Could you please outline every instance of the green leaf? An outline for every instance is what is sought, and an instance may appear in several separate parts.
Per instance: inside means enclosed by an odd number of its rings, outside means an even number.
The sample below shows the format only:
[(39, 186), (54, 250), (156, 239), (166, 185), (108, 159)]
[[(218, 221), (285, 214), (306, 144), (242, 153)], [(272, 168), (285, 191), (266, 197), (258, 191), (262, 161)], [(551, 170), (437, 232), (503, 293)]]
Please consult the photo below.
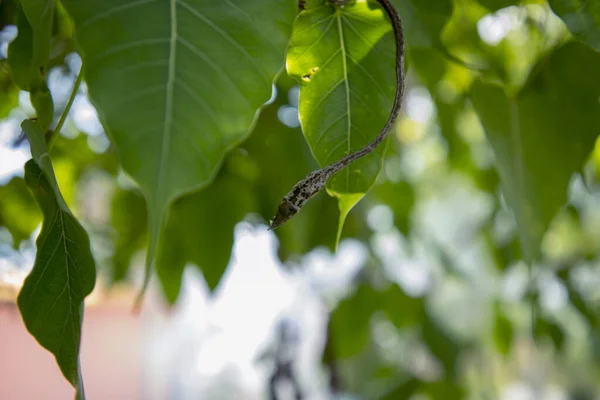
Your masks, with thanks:
[(53, 0), (21, 0), (21, 5), (25, 16), (31, 27), (33, 36), (32, 51), (32, 58), (31, 60), (32, 66), (37, 67), (42, 76), (46, 75), (47, 64), (50, 57), (51, 49), (52, 30), (54, 6)]
[[(248, 153), (250, 165), (238, 167), (238, 174), (244, 172), (249, 175), (248, 179), (254, 180), (256, 195), (260, 201), (259, 212), (265, 221), (272, 217), (273, 205), (278, 203), (285, 192), (309, 172), (318, 168), (299, 127), (293, 128), (283, 124), (278, 117), (278, 112), (290, 106), (287, 92), (296, 82), (285, 74), (280, 76), (277, 88), (278, 95), (274, 102), (265, 107), (261, 112), (255, 128), (250, 138), (240, 146)], [(339, 220), (338, 201), (323, 193), (318, 195), (304, 207), (302, 213), (296, 216), (294, 224), (285, 224), (274, 231), (279, 239), (279, 256), (284, 261), (290, 257), (304, 254), (318, 246), (327, 246), (332, 252), (336, 245), (337, 224)], [(358, 237), (359, 226), (366, 223), (353, 212), (346, 221), (344, 235), (351, 237)]]
[[(8, 62), (14, 82), (22, 89), (30, 92), (30, 98), (39, 120), (40, 125), (45, 131), (49, 127), (53, 119), (54, 104), (44, 78), (46, 72), (50, 49), (52, 14), (52, 4), (47, 5), (51, 11), (41, 11), (38, 1), (22, 1), (22, 6), (19, 10), (17, 22), (18, 30), (18, 35), (8, 48)], [(32, 15), (31, 19), (35, 24), (30, 23), (28, 14)]]
[(370, 321), (373, 314), (380, 311), (386, 314), (394, 325), (399, 328), (415, 325), (419, 320), (423, 312), (423, 299), (412, 298), (403, 293), (399, 286), (391, 283), (385, 290), (377, 290), (365, 283), (359, 286), (354, 294), (340, 303), (331, 315), (331, 326), (336, 357), (341, 359), (353, 356), (360, 352), (369, 342), (370, 332)]
[(565, 334), (561, 328), (557, 323), (550, 319), (545, 317), (540, 317), (535, 321), (534, 332), (533, 331), (536, 342), (542, 339), (548, 339), (552, 342), (554, 346), (557, 351), (561, 351), (564, 347), (566, 336), (565, 338)]
[(479, 0), (479, 3), (492, 11), (496, 11), (500, 9), (515, 5), (518, 5), (522, 2), (519, 0)]
[[(579, 171), (593, 148), (594, 142), (600, 131), (600, 81), (596, 79), (600, 66), (600, 55), (581, 44), (571, 43), (559, 49), (540, 65), (522, 90), (514, 97), (508, 97), (502, 88), (490, 84), (478, 83), (472, 89), (472, 100), (495, 154), (498, 168), (507, 202), (514, 211), (526, 260), (531, 261), (540, 258), (540, 243), (551, 220), (567, 200), (567, 187), (573, 173)], [(576, 65), (567, 60), (578, 60)]]
[(443, 29), (452, 16), (453, 8), (453, 4), (451, 0), (392, 0), (392, 2), (402, 17), (404, 24), (406, 40), (406, 46), (411, 47), (436, 48), (440, 49), (441, 43), (441, 34)]
[(192, 263), (200, 267), (208, 287), (212, 290), (216, 287), (229, 262), (234, 238), (234, 226), (256, 207), (252, 187), (245, 181), (231, 174), (227, 174), (217, 177), (214, 183), (205, 190), (182, 197), (175, 202), (170, 211), (164, 235), (169, 239), (160, 246), (157, 257), (157, 271), (167, 300), (173, 305), (179, 294), (184, 268), (187, 263)]
[(424, 312), (424, 303), (422, 298), (409, 297), (397, 284), (391, 284), (385, 291), (381, 292), (380, 306), (386, 313), (392, 323), (399, 329), (404, 327), (417, 325)]
[(53, 353), (63, 374), (77, 390), (77, 398), (85, 399), (79, 361), (80, 340), (85, 298), (94, 288), (96, 275), (95, 266), (87, 233), (71, 213), (61, 196), (52, 167), (44, 140), (44, 134), (41, 128), (32, 121), (27, 120), (21, 125), (30, 141), (33, 158), (25, 165), (25, 178), (27, 185), (33, 193), (44, 216), (41, 232), (36, 242), (37, 252), (33, 269), (26, 279), (17, 300), (18, 305), (25, 324), (28, 330), (42, 346)]
[(18, 106), (18, 87), (14, 83), (8, 69), (6, 60), (0, 60), (0, 119), (5, 118), (12, 109)]
[(32, 91), (30, 94), (30, 100), (32, 105), (36, 111), (37, 119), (38, 124), (44, 129), (48, 129), (53, 121), (54, 105), (52, 97), (50, 92), (48, 88), (44, 85), (41, 89)]
[[(396, 87), (395, 74), (395, 46), (391, 24), (378, 4), (372, 1), (355, 3), (341, 8), (322, 1), (321, 5), (301, 12), (296, 21), (287, 59), (287, 72), (301, 83), (299, 106), (300, 120), (304, 134), (314, 156), (321, 167), (331, 164), (349, 154), (362, 148), (378, 135), (389, 116)], [(330, 179), (327, 185), (329, 194), (338, 198), (340, 210), (340, 228), (349, 211), (365, 194), (372, 186), (381, 169), (385, 145), (382, 145), (370, 155), (354, 163)]]
[(407, 399), (411, 399), (413, 395), (417, 392), (422, 383), (421, 381), (415, 378), (410, 378), (405, 381), (390, 391), (380, 398), (380, 400), (392, 400)]
[(393, 182), (388, 181), (377, 186), (374, 190), (376, 198), (390, 207), (394, 213), (394, 224), (404, 234), (408, 235), (411, 227), (411, 217), (416, 201), (416, 195), (415, 190), (407, 181)]
[(22, 240), (29, 238), (41, 220), (41, 215), (35, 201), (22, 178), (15, 177), (6, 185), (0, 187), (0, 226), (6, 227), (13, 237), (13, 245), (17, 249)]
[(573, 36), (577, 39), (587, 44), (598, 51), (600, 51), (600, 3), (596, 1), (568, 0), (549, 0), (549, 4), (553, 11), (562, 19)]
[(34, 88), (38, 88), (43, 86), (43, 78), (38, 65), (37, 69), (33, 61), (34, 34), (21, 6), (17, 16), (17, 21), (18, 35), (10, 44), (8, 48), (7, 61), (14, 81), (21, 89), (30, 91)]
[(446, 380), (425, 384), (422, 392), (427, 394), (429, 398), (434, 399), (457, 400), (461, 400), (467, 398), (467, 393), (465, 389), (454, 382)]
[(339, 303), (331, 315), (330, 327), (334, 346), (334, 353), (337, 359), (342, 359), (351, 357), (357, 354), (367, 345), (370, 335), (370, 324), (371, 316), (378, 307), (380, 302), (378, 293), (372, 288), (366, 284), (361, 284), (353, 295)]
[(116, 233), (115, 242), (115, 251), (112, 258), (112, 283), (123, 281), (127, 276), (132, 257), (135, 252), (145, 246), (147, 241), (147, 214), (146, 205), (142, 196), (138, 191), (132, 190), (118, 190), (113, 198), (112, 205), (111, 222)]
[(123, 167), (140, 185), (148, 203), (150, 237), (147, 264), (146, 285), (168, 206), (174, 198), (206, 186), (213, 178), (226, 152), (248, 136), (259, 107), (271, 97), (272, 82), (281, 68), (297, 6), (293, 1), (265, 0), (208, 1), (192, 0), (141, 0), (126, 2), (119, 0), (67, 0), (62, 3), (75, 21), (76, 34), (86, 67), (85, 76), (91, 100), (98, 110), (102, 122), (118, 150)]

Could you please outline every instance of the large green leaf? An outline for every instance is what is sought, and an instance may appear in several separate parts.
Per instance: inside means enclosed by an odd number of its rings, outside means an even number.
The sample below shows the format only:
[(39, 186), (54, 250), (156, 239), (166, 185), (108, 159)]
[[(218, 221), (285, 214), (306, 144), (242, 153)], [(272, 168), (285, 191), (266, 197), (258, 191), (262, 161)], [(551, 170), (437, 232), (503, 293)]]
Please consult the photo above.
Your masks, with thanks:
[(168, 205), (175, 197), (207, 185), (213, 178), (225, 152), (247, 136), (260, 106), (270, 98), (273, 79), (281, 69), (297, 6), (294, 1), (265, 0), (261, 1), (249, 0), (209, 1), (195, 0), (141, 0), (126, 2), (119, 0), (67, 0), (62, 3), (74, 19), (77, 39), (86, 66), (85, 75), (91, 100), (98, 109), (101, 120), (117, 148), (124, 168), (139, 184), (147, 200), (151, 233), (147, 261), (148, 278)]
[(42, 129), (32, 121), (26, 120), (22, 126), (30, 141), (33, 159), (27, 162), (25, 169), (25, 181), (35, 196), (44, 217), (41, 231), (36, 242), (37, 252), (33, 269), (25, 281), (17, 300), (20, 311), (27, 329), (41, 345), (53, 353), (63, 374), (76, 389), (78, 398), (84, 398), (79, 359), (81, 332), (85, 297), (90, 294), (94, 287), (96, 277), (95, 264), (91, 253), (88, 235), (69, 210), (60, 193), (48, 154)]
[[(472, 98), (496, 157), (499, 172), (507, 201), (514, 211), (525, 255), (529, 261), (539, 258), (541, 240), (551, 220), (567, 200), (567, 187), (573, 173), (579, 171), (592, 149), (596, 138), (600, 132), (600, 81), (596, 78), (600, 67), (600, 55), (582, 44), (572, 43), (557, 50), (539, 66), (522, 91), (513, 98), (508, 97), (502, 88), (490, 84), (478, 83), (473, 87)], [(576, 65), (569, 60), (578, 60)]]
[[(395, 44), (391, 25), (384, 12), (375, 1), (357, 2), (344, 7), (338, 7), (324, 1), (301, 12), (295, 23), (294, 32), (288, 53), (287, 64), (288, 73), (301, 83), (299, 107), (300, 119), (306, 139), (317, 161), (322, 167), (335, 162), (352, 152), (359, 150), (377, 136), (387, 120), (391, 109), (396, 87), (395, 68)], [(385, 145), (381, 145), (375, 152), (351, 165), (330, 179), (327, 185), (328, 192), (339, 199), (341, 215), (341, 225), (347, 213), (364, 195), (372, 186), (381, 169)]]
[(591, 0), (549, 0), (549, 4), (552, 9), (565, 23), (567, 27), (574, 37), (590, 46), (600, 52), (600, 2)]
[(184, 268), (187, 263), (192, 263), (200, 267), (208, 287), (212, 290), (217, 286), (229, 262), (234, 238), (234, 227), (251, 211), (256, 209), (254, 198), (255, 194), (248, 182), (230, 173), (217, 177), (214, 183), (205, 190), (180, 198), (173, 204), (164, 233), (168, 239), (160, 246), (157, 258), (157, 271), (167, 300), (171, 303), (175, 302), (179, 294)]

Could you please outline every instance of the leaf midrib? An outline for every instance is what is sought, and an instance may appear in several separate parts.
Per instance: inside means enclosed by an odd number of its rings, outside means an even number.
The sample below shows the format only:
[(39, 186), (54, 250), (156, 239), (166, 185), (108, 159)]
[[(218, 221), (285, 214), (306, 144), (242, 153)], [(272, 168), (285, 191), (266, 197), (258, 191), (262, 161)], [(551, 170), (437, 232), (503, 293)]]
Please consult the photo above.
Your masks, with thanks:
[[(162, 143), (159, 162), (159, 170), (157, 176), (157, 181), (155, 199), (162, 199), (161, 195), (164, 185), (172, 134), (173, 108), (173, 99), (175, 83), (176, 55), (176, 51), (178, 35), (177, 4), (177, 0), (170, 0), (170, 25), (171, 27), (169, 45), (170, 44), (169, 52), (165, 108), (165, 118), (163, 128)], [(156, 201), (157, 206), (162, 208), (164, 201)], [(157, 210), (160, 215), (161, 210)]]
[[(343, 30), (341, 12), (338, 10), (336, 10), (336, 16), (339, 34), (340, 42), (340, 46), (342, 54), (343, 78), (345, 85), (346, 96), (347, 122), (347, 151), (346, 155), (350, 154), (351, 148), (351, 114), (350, 93), (350, 89), (348, 75), (347, 61), (347, 57), (344, 37)], [(346, 168), (346, 192), (349, 188), (350, 175), (349, 168)]]

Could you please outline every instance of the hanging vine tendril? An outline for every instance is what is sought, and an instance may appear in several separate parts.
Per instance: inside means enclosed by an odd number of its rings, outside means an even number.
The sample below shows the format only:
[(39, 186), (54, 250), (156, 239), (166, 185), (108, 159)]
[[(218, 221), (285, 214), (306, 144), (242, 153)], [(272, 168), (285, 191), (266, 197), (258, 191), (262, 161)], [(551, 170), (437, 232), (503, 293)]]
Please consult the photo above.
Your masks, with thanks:
[[(289, 193), (285, 195), (274, 218), (270, 223), (270, 229), (274, 229), (285, 223), (300, 211), (302, 207), (324, 187), (329, 178), (345, 168), (355, 161), (367, 155), (373, 151), (385, 140), (393, 126), (401, 107), (404, 90), (404, 36), (402, 22), (398, 13), (389, 0), (377, 0), (391, 21), (395, 35), (396, 49), (396, 88), (394, 101), (390, 115), (385, 125), (377, 137), (360, 150), (350, 154), (336, 162), (321, 169), (312, 172), (302, 180), (293, 186)], [(350, 0), (330, 0), (335, 6), (344, 6)], [(303, 1), (299, 8), (303, 8)]]

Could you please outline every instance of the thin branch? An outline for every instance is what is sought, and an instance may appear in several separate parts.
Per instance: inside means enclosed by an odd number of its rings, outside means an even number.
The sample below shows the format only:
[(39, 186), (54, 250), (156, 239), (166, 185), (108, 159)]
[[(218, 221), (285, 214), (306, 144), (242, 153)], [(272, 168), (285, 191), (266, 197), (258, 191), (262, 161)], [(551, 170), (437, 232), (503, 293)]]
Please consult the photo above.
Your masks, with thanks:
[(82, 64), (79, 72), (71, 92), (70, 97), (60, 118), (54, 130), (50, 131), (50, 134), (47, 139), (49, 150), (53, 144), (56, 139), (57, 134), (59, 133), (63, 126), (69, 113), (80, 86), (83, 79), (83, 69), (84, 65)]

